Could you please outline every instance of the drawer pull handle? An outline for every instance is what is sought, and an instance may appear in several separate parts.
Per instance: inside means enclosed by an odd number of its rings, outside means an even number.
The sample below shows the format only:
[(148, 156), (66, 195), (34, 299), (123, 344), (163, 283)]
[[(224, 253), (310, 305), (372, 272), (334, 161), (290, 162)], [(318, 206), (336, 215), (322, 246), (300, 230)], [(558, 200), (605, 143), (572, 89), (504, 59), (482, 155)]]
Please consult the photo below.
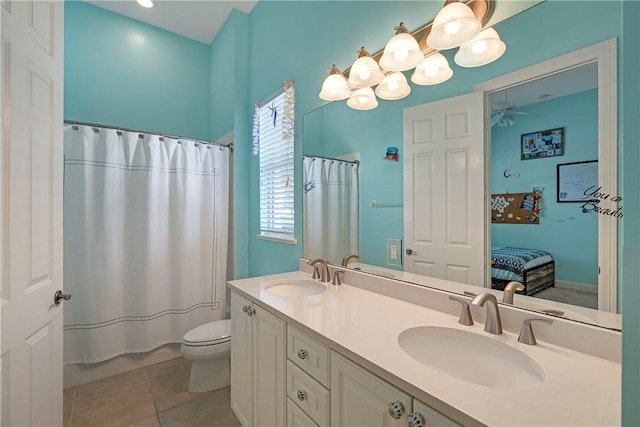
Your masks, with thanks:
[(304, 401), (306, 398), (306, 392), (303, 390), (298, 390), (297, 394), (297, 398), (301, 401)]
[(407, 426), (410, 427), (425, 427), (426, 423), (424, 417), (418, 412), (411, 412), (407, 417)]
[(250, 307), (249, 305), (245, 305), (242, 307), (242, 311), (245, 313), (248, 313), (248, 311)]
[(298, 357), (303, 360), (307, 358), (307, 351), (305, 350), (306, 349), (300, 348), (297, 353)]
[(398, 401), (389, 403), (388, 412), (391, 418), (397, 420), (401, 418), (405, 411), (404, 405), (401, 402)]

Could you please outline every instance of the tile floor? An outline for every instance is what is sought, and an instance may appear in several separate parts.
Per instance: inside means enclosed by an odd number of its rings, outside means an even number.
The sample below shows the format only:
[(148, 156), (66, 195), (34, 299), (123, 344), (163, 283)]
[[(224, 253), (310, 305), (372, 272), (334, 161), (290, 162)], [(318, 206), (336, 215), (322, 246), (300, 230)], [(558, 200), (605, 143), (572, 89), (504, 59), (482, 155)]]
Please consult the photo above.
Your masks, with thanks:
[(152, 427), (168, 426), (175, 427), (234, 427), (241, 426), (230, 407), (230, 387), (206, 393), (188, 393), (188, 383), (190, 371), (190, 362), (182, 358), (175, 359), (135, 370), (97, 381), (64, 390), (64, 426), (78, 427), (83, 426), (119, 426)]

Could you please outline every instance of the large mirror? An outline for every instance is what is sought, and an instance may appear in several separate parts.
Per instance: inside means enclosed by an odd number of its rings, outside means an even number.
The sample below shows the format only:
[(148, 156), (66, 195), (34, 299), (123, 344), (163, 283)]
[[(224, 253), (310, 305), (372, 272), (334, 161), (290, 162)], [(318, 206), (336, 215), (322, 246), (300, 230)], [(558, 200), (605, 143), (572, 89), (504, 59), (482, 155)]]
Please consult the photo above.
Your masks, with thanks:
[[(607, 196), (614, 198), (617, 178), (615, 144), (611, 142), (616, 130), (610, 112), (615, 106), (615, 73), (603, 67), (603, 58), (593, 54), (572, 53), (541, 68), (532, 67), (478, 84), (474, 89), (485, 93), (486, 205), (476, 207), (485, 210), (485, 266), (485, 286), (500, 290), (511, 281), (523, 282), (525, 289), (516, 291), (515, 305), (609, 328), (620, 329), (621, 319), (616, 313), (616, 274), (618, 267), (615, 257), (617, 232), (615, 215), (598, 215), (595, 200)], [(370, 122), (390, 115), (399, 116), (407, 104), (384, 103), (376, 115), (351, 110), (338, 101), (304, 115), (303, 121), (305, 198), (304, 253), (305, 258), (324, 258), (333, 263), (411, 282), (441, 287), (453, 292), (474, 291), (468, 286), (447, 285), (404, 271), (404, 229), (403, 161), (394, 154), (403, 155), (403, 128), (394, 119), (386, 126)], [(309, 165), (316, 163), (357, 173), (313, 176), (309, 172)], [(517, 271), (512, 268), (514, 255), (523, 259)], [(322, 228), (318, 216), (329, 206)], [(321, 203), (311, 202), (308, 195), (314, 192)], [(338, 230), (326, 241), (331, 229)]]

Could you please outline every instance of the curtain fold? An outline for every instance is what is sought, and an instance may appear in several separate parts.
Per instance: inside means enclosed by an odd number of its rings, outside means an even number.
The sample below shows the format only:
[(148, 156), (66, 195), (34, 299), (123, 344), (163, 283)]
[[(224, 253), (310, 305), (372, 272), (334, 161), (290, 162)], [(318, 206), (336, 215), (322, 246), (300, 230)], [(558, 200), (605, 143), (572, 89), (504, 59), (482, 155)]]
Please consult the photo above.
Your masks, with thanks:
[(351, 254), (360, 254), (359, 223), (359, 164), (335, 159), (328, 159), (308, 156), (303, 159), (304, 194), (303, 217), (303, 255), (308, 258), (322, 258), (331, 262), (339, 264), (344, 256)]
[(64, 312), (64, 364), (101, 362), (122, 354), (146, 352), (169, 343), (180, 343), (185, 332), (194, 327), (224, 317), (228, 228), (229, 168), (229, 149), (221, 147), (153, 135), (76, 125), (65, 125), (64, 240), (65, 291), (73, 295)]

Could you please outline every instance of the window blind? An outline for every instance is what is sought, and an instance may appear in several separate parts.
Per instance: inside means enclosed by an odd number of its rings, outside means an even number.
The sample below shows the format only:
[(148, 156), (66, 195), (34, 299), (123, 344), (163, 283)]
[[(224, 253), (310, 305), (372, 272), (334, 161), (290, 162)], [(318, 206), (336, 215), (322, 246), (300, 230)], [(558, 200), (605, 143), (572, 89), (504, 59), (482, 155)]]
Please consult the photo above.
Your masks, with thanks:
[(283, 139), (283, 121), (286, 98), (285, 93), (283, 92), (274, 98), (260, 106), (259, 156), (260, 170), (260, 237), (294, 242), (294, 139), (287, 140)]

